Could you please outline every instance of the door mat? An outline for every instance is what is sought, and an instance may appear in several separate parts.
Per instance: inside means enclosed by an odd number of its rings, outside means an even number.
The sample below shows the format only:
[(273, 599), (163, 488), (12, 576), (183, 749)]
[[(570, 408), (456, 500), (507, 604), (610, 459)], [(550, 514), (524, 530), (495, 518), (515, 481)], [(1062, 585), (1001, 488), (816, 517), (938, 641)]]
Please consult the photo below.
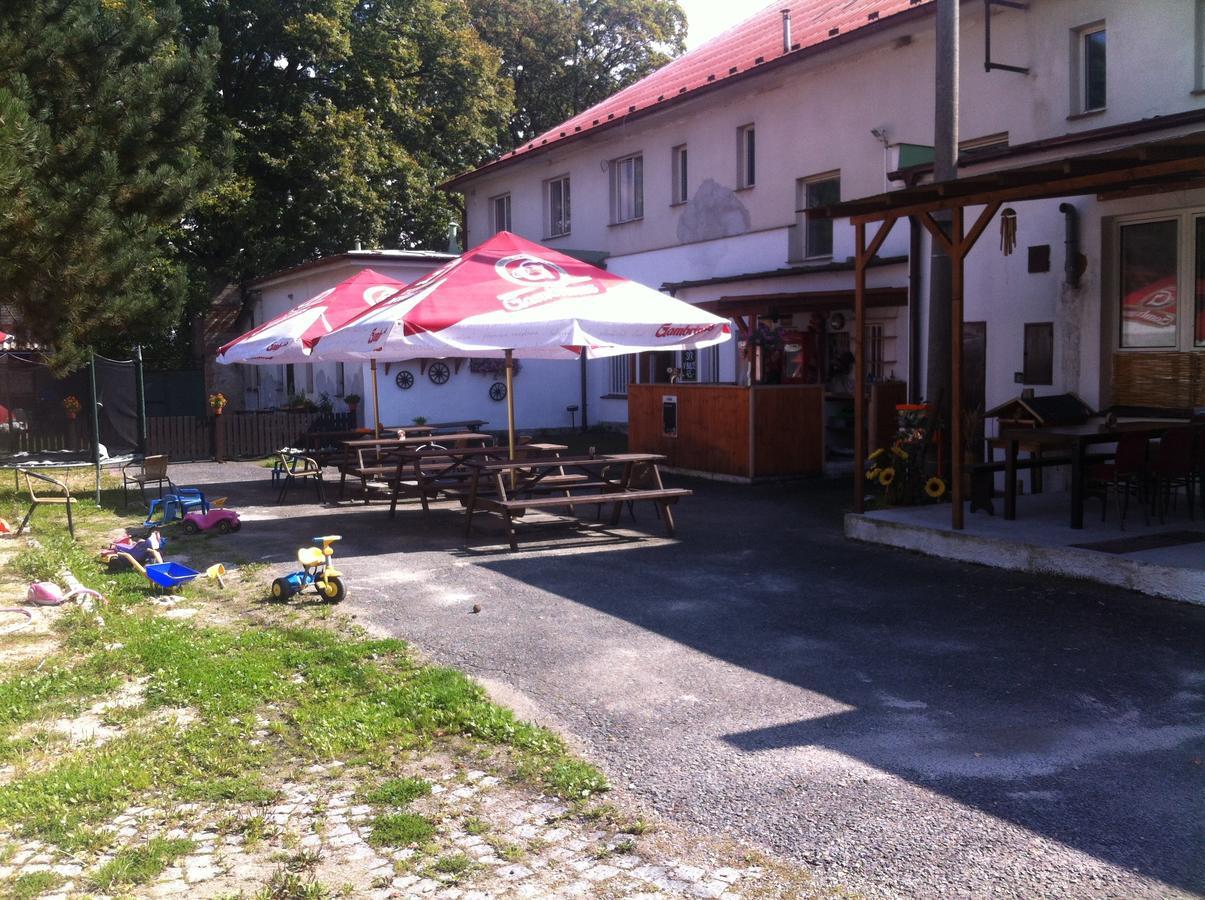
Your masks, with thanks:
[(1114, 554), (1125, 554), (1205, 542), (1205, 532), (1195, 531), (1176, 531), (1135, 536), (1088, 543), (1073, 544), (1072, 547)]

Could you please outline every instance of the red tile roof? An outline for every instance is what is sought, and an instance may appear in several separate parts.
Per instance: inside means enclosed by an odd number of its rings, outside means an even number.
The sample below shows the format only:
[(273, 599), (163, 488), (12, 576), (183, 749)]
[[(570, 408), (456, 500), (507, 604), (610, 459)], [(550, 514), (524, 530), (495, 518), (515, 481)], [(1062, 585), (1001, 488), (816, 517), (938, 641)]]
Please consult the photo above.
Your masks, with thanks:
[[(585, 111), (493, 161), (449, 181), (444, 187), (453, 187), (471, 177), (502, 167), (509, 162), (644, 114), (665, 105), (779, 63), (806, 56), (807, 52), (856, 32), (863, 31), (911, 9), (931, 5), (935, 0), (778, 0), (737, 25)], [(791, 10), (791, 50), (783, 52), (782, 12), (785, 8)]]

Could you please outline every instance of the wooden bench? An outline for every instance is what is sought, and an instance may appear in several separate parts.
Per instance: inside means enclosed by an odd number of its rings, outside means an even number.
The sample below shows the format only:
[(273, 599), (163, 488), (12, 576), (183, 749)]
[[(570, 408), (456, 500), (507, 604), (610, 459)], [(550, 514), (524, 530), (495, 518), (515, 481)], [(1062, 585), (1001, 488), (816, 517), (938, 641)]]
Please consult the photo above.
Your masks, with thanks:
[[(597, 457), (562, 458), (470, 464), (475, 468), (467, 497), (460, 498), (466, 509), (465, 530), (466, 541), (471, 534), (473, 516), (477, 511), (498, 513), (504, 520), (511, 549), (518, 550), (513, 520), (531, 510), (566, 508), (573, 514), (575, 506), (612, 504), (610, 526), (617, 525), (624, 503), (647, 500), (656, 504), (669, 536), (674, 535), (674, 522), (670, 507), (681, 498), (693, 494), (689, 489), (665, 489), (656, 464), (665, 457), (652, 454), (617, 454)], [(652, 486), (634, 489), (629, 486), (638, 467), (648, 467), (643, 474)], [(530, 494), (545, 490), (563, 492), (560, 496), (535, 497)], [(605, 472), (617, 466), (621, 473), (618, 479), (608, 479)], [(586, 478), (582, 480), (575, 477), (579, 472)], [(588, 493), (575, 492), (587, 489)]]

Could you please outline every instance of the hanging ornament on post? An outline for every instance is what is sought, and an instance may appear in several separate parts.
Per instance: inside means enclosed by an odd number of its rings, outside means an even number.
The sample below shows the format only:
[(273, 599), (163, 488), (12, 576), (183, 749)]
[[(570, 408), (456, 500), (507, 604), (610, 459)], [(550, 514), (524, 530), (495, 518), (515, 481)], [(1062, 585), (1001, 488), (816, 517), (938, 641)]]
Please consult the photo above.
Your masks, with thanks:
[(1001, 211), (1000, 218), (1000, 229), (1001, 233), (1000, 246), (1004, 256), (1010, 256), (1015, 249), (1017, 234), (1017, 216), (1015, 210), (1011, 208), (1006, 208)]

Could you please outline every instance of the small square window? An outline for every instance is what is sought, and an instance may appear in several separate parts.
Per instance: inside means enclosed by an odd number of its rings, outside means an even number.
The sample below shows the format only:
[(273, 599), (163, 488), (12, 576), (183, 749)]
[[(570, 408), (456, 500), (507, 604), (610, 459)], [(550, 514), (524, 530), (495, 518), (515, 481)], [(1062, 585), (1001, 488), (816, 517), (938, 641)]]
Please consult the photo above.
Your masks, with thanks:
[(609, 168), (611, 189), (611, 221), (614, 225), (643, 218), (643, 162), (642, 155), (637, 154), (611, 161)]
[(677, 204), (686, 203), (689, 197), (688, 182), (688, 163), (687, 146), (683, 144), (672, 148), (672, 164), (671, 168), (672, 182), (671, 204)]
[(545, 183), (546, 206), (547, 212), (546, 232), (549, 237), (556, 237), (570, 234), (570, 180), (568, 176), (562, 176), (551, 180)]
[(490, 199), (492, 224), (494, 233), (505, 231), (511, 231), (511, 195), (507, 193)]
[(756, 182), (756, 145), (755, 128), (752, 123), (739, 128), (737, 132), (738, 142), (738, 171), (737, 184), (738, 188), (746, 188), (753, 187)]

